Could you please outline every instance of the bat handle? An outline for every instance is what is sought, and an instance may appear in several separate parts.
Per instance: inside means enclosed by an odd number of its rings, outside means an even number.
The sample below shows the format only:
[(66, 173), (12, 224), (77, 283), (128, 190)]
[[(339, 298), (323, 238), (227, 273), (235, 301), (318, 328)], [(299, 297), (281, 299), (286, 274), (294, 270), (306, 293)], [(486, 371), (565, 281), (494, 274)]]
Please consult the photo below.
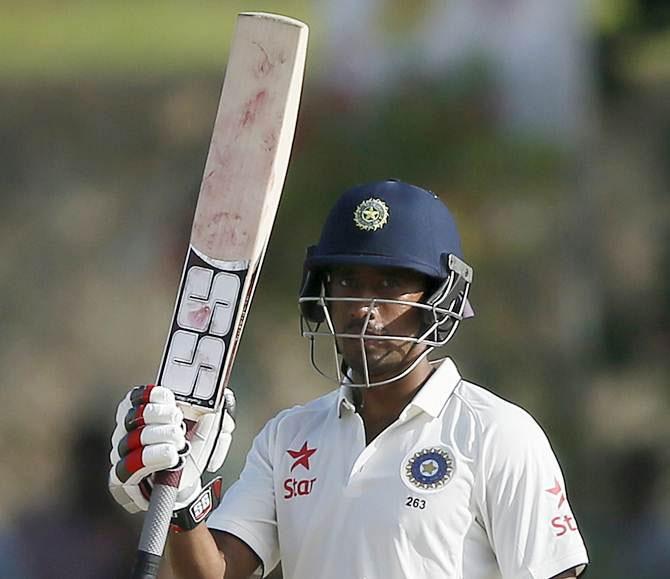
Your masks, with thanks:
[(131, 579), (156, 579), (165, 546), (182, 472), (182, 469), (167, 471), (162, 471), (156, 474), (149, 507), (143, 523), (135, 564), (132, 571)]

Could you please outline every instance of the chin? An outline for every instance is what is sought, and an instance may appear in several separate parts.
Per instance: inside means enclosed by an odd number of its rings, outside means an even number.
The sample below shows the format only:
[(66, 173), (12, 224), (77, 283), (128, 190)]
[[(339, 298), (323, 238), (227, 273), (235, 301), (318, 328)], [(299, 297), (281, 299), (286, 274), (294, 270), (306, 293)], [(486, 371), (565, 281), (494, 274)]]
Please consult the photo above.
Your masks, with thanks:
[[(369, 382), (375, 382), (384, 381), (397, 375), (404, 371), (408, 365), (404, 363), (392, 362), (386, 360), (382, 362), (373, 358), (368, 358), (368, 364)], [(345, 358), (345, 363), (351, 368), (355, 376), (360, 378), (356, 381), (364, 382), (365, 378), (365, 368), (361, 361), (357, 359), (356, 363), (348, 363)]]

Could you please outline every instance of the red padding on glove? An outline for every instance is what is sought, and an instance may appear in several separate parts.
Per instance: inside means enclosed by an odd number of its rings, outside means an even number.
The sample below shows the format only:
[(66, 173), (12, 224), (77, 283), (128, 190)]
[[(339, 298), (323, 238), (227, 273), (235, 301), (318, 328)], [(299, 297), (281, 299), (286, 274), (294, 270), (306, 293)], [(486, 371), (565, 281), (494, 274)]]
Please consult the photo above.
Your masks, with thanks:
[(143, 404), (132, 409), (131, 409), (125, 419), (125, 424), (126, 430), (130, 432), (134, 429), (142, 428), (145, 424), (144, 416), (143, 416), (146, 406), (147, 405)]
[(142, 453), (143, 449), (140, 448), (128, 454), (124, 459), (117, 463), (116, 470), (117, 476), (122, 483), (124, 483), (135, 473), (145, 466), (142, 459)]
[[(142, 431), (144, 430), (144, 426), (140, 428), (136, 429), (129, 432), (125, 440), (125, 455), (132, 451), (142, 446), (141, 437)], [(122, 445), (124, 444), (122, 440)]]
[(139, 404), (146, 404), (150, 402), (151, 391), (155, 388), (155, 384), (147, 384), (149, 385), (140, 386), (136, 387), (131, 394), (131, 403), (135, 406)]

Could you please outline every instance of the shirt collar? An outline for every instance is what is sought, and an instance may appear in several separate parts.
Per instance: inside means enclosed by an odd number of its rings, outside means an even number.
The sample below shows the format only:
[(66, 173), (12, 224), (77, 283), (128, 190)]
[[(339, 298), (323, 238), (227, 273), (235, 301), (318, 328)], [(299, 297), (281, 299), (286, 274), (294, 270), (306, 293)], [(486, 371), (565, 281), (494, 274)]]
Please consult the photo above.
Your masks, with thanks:
[[(436, 362), (437, 366), (434, 372), (415, 396), (403, 413), (407, 412), (411, 408), (415, 408), (426, 413), (434, 418), (438, 417), (452, 393), (460, 381), (461, 377), (453, 361), (449, 358), (445, 358)], [(344, 382), (340, 387), (337, 401), (338, 417), (342, 417), (345, 411), (352, 412), (356, 410), (353, 394), (353, 389)]]
[(339, 390), (337, 406), (338, 412), (338, 418), (341, 418), (345, 412), (356, 412), (356, 407), (353, 395), (353, 388), (347, 385), (346, 379), (341, 385)]
[(449, 358), (445, 358), (437, 363), (439, 364), (433, 373), (424, 385), (418, 392), (408, 406), (418, 408), (434, 418), (438, 417), (452, 393), (460, 381), (461, 377), (453, 361)]

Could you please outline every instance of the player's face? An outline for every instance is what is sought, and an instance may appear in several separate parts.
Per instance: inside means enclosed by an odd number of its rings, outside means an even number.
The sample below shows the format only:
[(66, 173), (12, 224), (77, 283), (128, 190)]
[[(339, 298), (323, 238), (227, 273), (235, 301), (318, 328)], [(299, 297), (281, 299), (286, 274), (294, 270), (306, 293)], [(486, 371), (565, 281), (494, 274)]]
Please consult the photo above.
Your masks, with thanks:
[[(423, 298), (427, 288), (428, 279), (422, 275), (405, 269), (353, 266), (333, 269), (329, 274), (328, 293), (331, 298), (366, 298), (361, 301), (332, 301), (329, 307), (336, 333), (360, 334), (367, 321), (366, 335), (395, 336), (418, 336), (422, 330), (421, 310), (408, 304), (370, 303), (373, 298), (417, 302)], [(367, 359), (370, 381), (380, 381), (396, 375), (410, 365), (426, 347), (403, 340), (379, 339), (365, 339), (365, 360), (362, 351), (360, 339), (336, 337), (337, 346), (347, 365), (353, 370), (356, 379), (364, 378), (365, 374), (364, 366)]]

